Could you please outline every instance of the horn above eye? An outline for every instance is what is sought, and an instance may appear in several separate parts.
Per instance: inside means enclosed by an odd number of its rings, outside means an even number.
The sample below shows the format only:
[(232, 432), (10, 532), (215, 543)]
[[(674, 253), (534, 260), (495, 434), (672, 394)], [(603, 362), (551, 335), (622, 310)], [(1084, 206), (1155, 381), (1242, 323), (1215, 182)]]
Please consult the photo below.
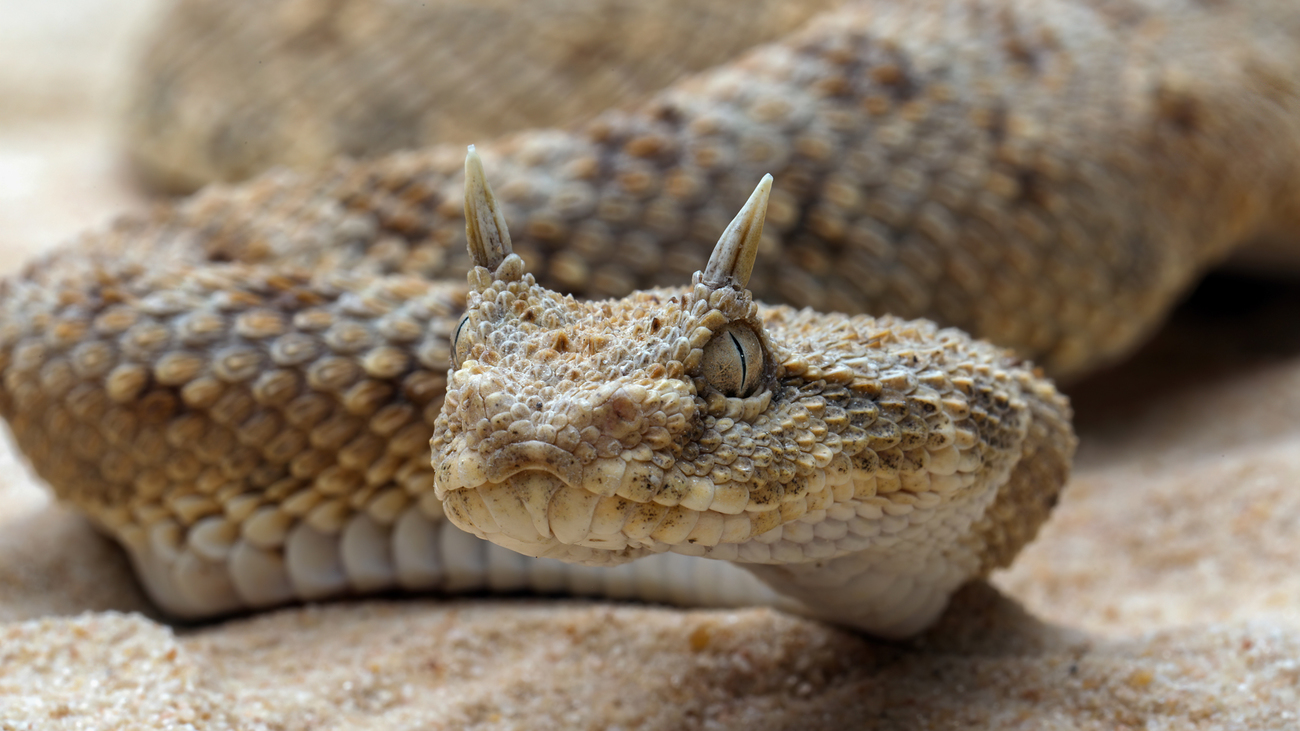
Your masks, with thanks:
[(764, 176), (745, 204), (720, 237), (702, 275), (703, 282), (717, 286), (730, 284), (743, 288), (747, 285), (753, 270), (762, 235), (767, 208), (773, 181), (773, 177), (769, 174)]
[(717, 333), (704, 347), (700, 373), (710, 385), (724, 395), (730, 397), (748, 397), (758, 389), (765, 366), (764, 353), (758, 336), (751, 328), (738, 324), (732, 324)]
[(482, 162), (473, 145), (469, 145), (465, 161), (465, 202), (464, 207), (466, 222), (467, 248), (474, 265), (494, 270), (512, 253), (512, 244), (503, 214), (487, 182)]

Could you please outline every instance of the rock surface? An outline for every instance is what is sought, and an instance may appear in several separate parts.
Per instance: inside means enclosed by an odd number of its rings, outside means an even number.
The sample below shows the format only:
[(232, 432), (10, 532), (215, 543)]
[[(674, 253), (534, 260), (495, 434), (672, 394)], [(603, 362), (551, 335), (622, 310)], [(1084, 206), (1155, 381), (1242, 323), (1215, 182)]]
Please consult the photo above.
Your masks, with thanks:
[[(1300, 523), (1300, 285), (1220, 278), (1203, 289), (1134, 361), (1073, 387), (1082, 442), (1076, 475), (1046, 530), (1009, 571), (960, 593), (939, 626), (914, 642), (888, 645), (768, 610), (700, 611), (532, 598), (376, 600), (300, 608), (195, 627), (163, 625), (138, 589), (121, 554), (77, 516), (52, 503), (8, 449), (0, 454), (0, 728), (689, 728), (734, 729), (793, 728), (1275, 729), (1300, 727), (1300, 573), (1294, 570)], [(0, 112), (0, 270), (11, 271), (24, 257), (139, 201), (119, 171), (112, 149), (110, 89), (154, 0), (75, 1), (43, 14), (23, 3), (0, 29), (0, 96), (15, 101)]]

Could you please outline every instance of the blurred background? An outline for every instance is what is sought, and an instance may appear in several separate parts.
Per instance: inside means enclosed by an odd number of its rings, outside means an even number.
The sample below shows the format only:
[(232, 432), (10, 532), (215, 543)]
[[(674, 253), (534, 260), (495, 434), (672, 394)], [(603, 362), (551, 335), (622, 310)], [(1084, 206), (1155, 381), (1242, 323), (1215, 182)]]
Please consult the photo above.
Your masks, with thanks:
[(116, 121), (128, 69), (136, 58), (145, 28), (162, 3), (157, 0), (66, 0), (54, 3), (37, 0), (0, 0), (0, 97), (0, 272), (9, 273), (24, 259), (122, 211), (143, 205), (143, 200), (130, 183), (119, 153)]

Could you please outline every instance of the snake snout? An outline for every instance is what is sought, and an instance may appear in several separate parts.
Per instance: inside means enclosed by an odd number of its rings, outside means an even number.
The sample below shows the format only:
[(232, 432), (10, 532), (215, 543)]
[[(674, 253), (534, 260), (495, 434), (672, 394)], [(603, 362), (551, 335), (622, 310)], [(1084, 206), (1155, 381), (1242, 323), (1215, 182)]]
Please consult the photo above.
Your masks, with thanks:
[(502, 483), (486, 483), (472, 490), (461, 490), (449, 494), (443, 503), (446, 514), (457, 526), (524, 554), (538, 556), (553, 543), (548, 507), (554, 494), (566, 488), (560, 480), (548, 472), (537, 470), (523, 470)]
[(487, 460), (485, 474), (491, 482), (498, 483), (521, 472), (528, 471), (542, 472), (551, 475), (570, 487), (579, 487), (582, 479), (582, 468), (578, 459), (572, 454), (554, 445), (540, 441), (526, 441), (508, 445), (491, 454)]
[(565, 529), (565, 520), (554, 521), (556, 510), (552, 503), (558, 493), (573, 491), (583, 493), (581, 463), (572, 454), (554, 445), (540, 441), (525, 441), (508, 445), (483, 457), (475, 452), (462, 452), (449, 456), (446, 461), (448, 469), (438, 470), (437, 490), (449, 518), (461, 528), (526, 554), (539, 555), (556, 542), (573, 543), (587, 537)]

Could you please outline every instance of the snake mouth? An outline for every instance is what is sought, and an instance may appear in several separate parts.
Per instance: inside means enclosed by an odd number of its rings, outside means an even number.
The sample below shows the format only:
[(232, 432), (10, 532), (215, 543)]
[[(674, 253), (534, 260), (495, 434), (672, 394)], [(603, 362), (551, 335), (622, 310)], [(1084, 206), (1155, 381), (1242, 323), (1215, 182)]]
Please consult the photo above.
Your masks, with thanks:
[[(547, 442), (525, 441), (504, 446), (487, 455), (464, 449), (447, 458), (442, 469), (436, 470), (436, 491), (447, 515), (458, 527), (522, 553), (538, 556), (559, 544), (589, 544), (592, 538), (589, 534), (592, 509), (598, 497), (584, 486), (582, 462), (569, 452)], [(616, 541), (619, 546), (606, 546), (610, 541), (597, 541), (602, 547), (622, 548), (627, 541)], [(575, 515), (585, 516), (585, 520), (575, 519)]]
[(505, 537), (513, 542), (542, 547), (554, 538), (548, 513), (551, 500), (560, 491), (576, 489), (567, 486), (560, 478), (545, 469), (525, 469), (517, 470), (502, 482), (487, 482), (472, 486), (464, 486), (447, 494), (444, 498), (444, 508), (450, 519), (460, 527), (495, 541), (499, 537)]
[(490, 455), (484, 466), (484, 475), (490, 483), (501, 483), (520, 474), (527, 476), (536, 473), (549, 475), (568, 487), (577, 488), (582, 484), (582, 467), (580, 461), (573, 454), (547, 442), (537, 441), (524, 441), (504, 446)]
[[(623, 532), (628, 514), (639, 506), (615, 494), (625, 474), (632, 472), (623, 458), (599, 460), (585, 468), (576, 456), (552, 444), (539, 441), (526, 441), (508, 445), (486, 455), (463, 448), (444, 457), (435, 474), (435, 491), (448, 518), (462, 529), (526, 555), (553, 555), (558, 549), (586, 563), (623, 562), (612, 555), (647, 543)], [(597, 553), (608, 554), (603, 558), (594, 558)], [(655, 504), (651, 510), (663, 510)]]
[(583, 490), (583, 469), (579, 460), (567, 451), (548, 443), (539, 441), (525, 441), (504, 446), (486, 456), (478, 452), (461, 447), (436, 460), (435, 475), (435, 491), (439, 500), (451, 500), (459, 493), (488, 491), (502, 486), (522, 489), (530, 495), (546, 492), (552, 494), (559, 488)]
[(523, 554), (536, 557), (553, 557), (572, 562), (596, 565), (610, 565), (624, 562), (640, 554), (628, 552), (644, 548), (631, 541), (619, 530), (624, 522), (621, 514), (608, 531), (598, 530), (600, 521), (593, 519), (600, 497), (579, 486), (570, 486), (548, 469), (526, 468), (516, 472), (501, 482), (484, 482), (474, 485), (461, 484), (442, 493), (444, 512), (453, 524), (484, 539)]

